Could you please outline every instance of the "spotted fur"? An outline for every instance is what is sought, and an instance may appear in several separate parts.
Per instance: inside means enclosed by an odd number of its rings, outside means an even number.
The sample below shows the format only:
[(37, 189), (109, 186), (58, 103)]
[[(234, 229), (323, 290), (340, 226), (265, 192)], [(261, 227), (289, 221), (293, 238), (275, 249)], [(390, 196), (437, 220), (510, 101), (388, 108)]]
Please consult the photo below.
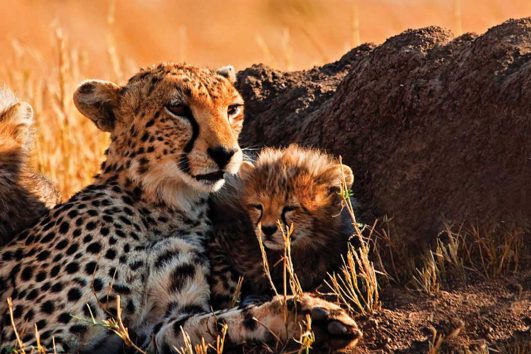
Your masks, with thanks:
[[(271, 339), (271, 333), (283, 338), (297, 335), (300, 329), (297, 323), (307, 312), (316, 318), (315, 329), (324, 333), (325, 343), (343, 339), (345, 345), (352, 343), (359, 337), (354, 321), (333, 304), (304, 295), (300, 300), (288, 299), (292, 309), (288, 326), (280, 325), (282, 317), (278, 310), (281, 299), (275, 299), (260, 306), (210, 313), (208, 277), (211, 267), (206, 252), (206, 243), (211, 231), (211, 222), (207, 215), (209, 193), (222, 187), (225, 173), (236, 173), (241, 163), (241, 150), (236, 142), (243, 121), (242, 100), (225, 73), (184, 65), (165, 64), (143, 70), (122, 86), (103, 81), (89, 81), (82, 84), (74, 94), (74, 101), (79, 110), (101, 129), (112, 134), (106, 160), (94, 181), (65, 203), (57, 206), (0, 252), (0, 280), (2, 320), (0, 330), (1, 347), (4, 351), (14, 344), (15, 334), (10, 325), (6, 299), (12, 297), (15, 323), (24, 344), (35, 345), (34, 326), (38, 328), (42, 345), (51, 350), (53, 342), (57, 352), (113, 352), (121, 348), (120, 340), (108, 330), (79, 318), (84, 317), (100, 320), (116, 315), (116, 298), (120, 295), (123, 313), (122, 318), (135, 341), (149, 352), (171, 353), (184, 344), (183, 331), (189, 333), (192, 343), (198, 343), (202, 337), (208, 342), (214, 341), (221, 322), (229, 323), (227, 341), (238, 343), (254, 340), (263, 341)], [(268, 331), (259, 322), (271, 327)]]
[(33, 110), (29, 104), (18, 101), (8, 89), (0, 89), (0, 245), (7, 243), (17, 233), (30, 226), (51, 207), (57, 204), (60, 200), (60, 196), (54, 184), (42, 175), (35, 172), (29, 166), (29, 155), (32, 139)]
[(243, 276), (242, 298), (252, 295), (272, 293), (270, 282), (265, 275), (257, 235), (261, 236), (267, 253), (271, 276), (277, 289), (283, 290), (283, 269), (284, 241), (282, 229), (293, 224), (293, 230), (290, 237), (292, 261), (303, 290), (312, 290), (322, 282), (326, 275), (337, 267), (346, 249), (348, 240), (353, 233), (352, 223), (339, 192), (343, 177), (349, 189), (353, 180), (351, 169), (330, 156), (317, 150), (305, 149), (292, 145), (285, 149), (266, 148), (259, 155), (254, 165), (249, 163), (242, 166), (239, 176), (211, 198), (213, 203), (212, 214), (215, 232), (209, 245), (209, 256), (212, 261), (211, 287), (213, 303), (216, 307), (225, 308), (231, 304), (238, 279)]

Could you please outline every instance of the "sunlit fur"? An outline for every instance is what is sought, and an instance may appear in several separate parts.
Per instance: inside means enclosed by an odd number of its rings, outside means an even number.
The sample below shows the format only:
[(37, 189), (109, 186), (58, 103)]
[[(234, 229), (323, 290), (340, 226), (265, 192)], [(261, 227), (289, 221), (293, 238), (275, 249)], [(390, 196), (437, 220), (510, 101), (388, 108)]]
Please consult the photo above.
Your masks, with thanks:
[[(123, 324), (138, 344), (149, 353), (172, 353), (185, 344), (184, 333), (189, 333), (193, 346), (201, 342), (214, 343), (220, 323), (230, 324), (226, 341), (237, 344), (253, 341), (266, 341), (275, 338), (299, 337), (299, 324), (308, 313), (320, 320), (312, 322), (312, 330), (324, 335), (325, 343), (333, 346), (339, 339), (343, 347), (359, 340), (359, 332), (354, 321), (335, 304), (303, 294), (297, 304), (293, 298), (288, 298), (289, 316), (288, 326), (284, 324), (285, 314), (278, 311), (285, 299), (277, 298), (260, 306), (210, 313), (210, 263), (206, 253), (207, 242), (213, 230), (208, 215), (208, 193), (223, 184), (223, 174), (236, 172), (241, 162), (241, 151), (236, 143), (244, 112), (235, 108), (242, 100), (224, 73), (182, 65), (166, 64), (143, 70), (123, 86), (103, 81), (89, 81), (82, 84), (74, 94), (74, 101), (79, 110), (101, 129), (112, 134), (106, 160), (94, 181), (64, 203), (56, 206), (0, 250), (0, 353), (15, 347), (16, 328), (26, 348), (37, 345), (34, 330), (38, 328), (41, 345), (61, 353), (115, 353), (118, 338), (102, 326), (95, 326), (81, 318), (93, 318), (98, 322), (116, 315), (117, 295), (121, 298)], [(14, 327), (8, 312), (7, 300), (12, 297)], [(327, 324), (332, 322), (341, 327), (339, 332)], [(218, 152), (232, 150), (220, 160)], [(197, 178), (207, 174), (211, 179)]]
[[(348, 240), (353, 232), (352, 221), (343, 205), (340, 187), (343, 180), (349, 189), (353, 181), (352, 170), (347, 166), (341, 165), (338, 160), (318, 150), (306, 149), (292, 145), (285, 149), (264, 149), (259, 155), (254, 165), (244, 163), (239, 174), (212, 198), (215, 233), (210, 245), (210, 256), (212, 263), (212, 288), (214, 303), (222, 307), (227, 305), (239, 276), (245, 276), (244, 293), (263, 293), (272, 289), (263, 271), (262, 257), (256, 237), (261, 234), (268, 257), (272, 277), (278, 289), (282, 289), (283, 269), (281, 260), (284, 254), (284, 240), (280, 229), (270, 236), (263, 234), (260, 227), (280, 224), (283, 228), (293, 225), (291, 237), (291, 251), (294, 267), (304, 290), (309, 290), (321, 283), (327, 273), (340, 263), (341, 254), (345, 252)], [(287, 206), (295, 209), (282, 216), (283, 209)], [(232, 291), (226, 292), (227, 287)]]
[(55, 185), (41, 175), (33, 171), (30, 167), (29, 154), (32, 141), (32, 133), (31, 128), (33, 121), (33, 113), (30, 105), (23, 102), (18, 102), (12, 92), (6, 89), (0, 89), (0, 245), (5, 243), (12, 239), (16, 234), (36, 221), (46, 210), (59, 202), (60, 198)]
[[(222, 146), (237, 151), (222, 171), (231, 174), (237, 172), (242, 160), (242, 152), (238, 145), (237, 138), (242, 126), (243, 118), (243, 108), (237, 116), (229, 119), (227, 110), (230, 105), (243, 103), (242, 98), (229, 80), (211, 70), (184, 65), (161, 65), (141, 72), (131, 78), (126, 86), (120, 87), (108, 82), (90, 81), (81, 86), (83, 94), (77, 93), (75, 97), (76, 104), (81, 111), (93, 117), (92, 101), (108, 97), (109, 106), (115, 118), (112, 127), (106, 128), (104, 119), (101, 124), (104, 130), (111, 130), (112, 143), (109, 148), (108, 159), (103, 169), (104, 172), (120, 169), (126, 169), (128, 178), (144, 187), (144, 192), (156, 201), (162, 201), (170, 205), (179, 203), (183, 193), (208, 192), (219, 189), (224, 183), (223, 179), (212, 181), (201, 181), (195, 177), (215, 172), (220, 170), (215, 161), (207, 154), (207, 149)], [(193, 123), (187, 118), (173, 115), (165, 107), (181, 104), (189, 108), (193, 119), (198, 127), (197, 136), (193, 136)], [(182, 165), (183, 153), (188, 164), (188, 171)], [(191, 150), (187, 152), (182, 152), (192, 139)]]
[[(335, 223), (340, 222), (341, 200), (339, 192), (343, 172), (349, 188), (352, 182), (352, 172), (347, 166), (343, 166), (343, 170), (336, 159), (317, 150), (303, 149), (291, 144), (286, 150), (266, 149), (261, 153), (253, 167), (248, 167), (241, 172), (243, 187), (241, 201), (255, 227), (255, 234), (261, 233), (260, 227), (274, 226), (280, 224), (284, 227), (293, 225), (294, 229), (291, 235), (291, 241), (293, 246), (318, 248), (326, 246), (328, 237), (317, 237), (315, 228), (320, 223), (328, 227)], [(270, 249), (279, 250), (284, 248), (284, 242), (281, 229), (280, 228), (271, 236), (263, 235), (265, 246)], [(260, 210), (255, 206), (262, 206)]]

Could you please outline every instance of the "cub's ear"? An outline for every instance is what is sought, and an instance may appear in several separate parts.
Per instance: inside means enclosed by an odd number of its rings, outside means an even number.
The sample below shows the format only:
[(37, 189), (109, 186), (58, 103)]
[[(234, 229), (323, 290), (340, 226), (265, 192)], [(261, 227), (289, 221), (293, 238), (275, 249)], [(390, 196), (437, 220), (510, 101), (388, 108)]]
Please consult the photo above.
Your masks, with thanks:
[(227, 65), (229, 66), (224, 66), (219, 68), (216, 70), (217, 74), (218, 74), (228, 79), (231, 83), (235, 83), (237, 79), (236, 77), (236, 73), (234, 67), (231, 65)]
[(14, 104), (2, 113), (0, 111), (0, 121), (15, 125), (24, 126), (31, 126), (33, 123), (33, 111), (31, 105), (25, 102), (19, 102)]
[(8, 130), (13, 138), (20, 144), (26, 146), (30, 144), (32, 139), (32, 133), (30, 128), (33, 124), (33, 111), (31, 105), (25, 102), (17, 102), (3, 112), (0, 112), (0, 124), (2, 124), (4, 130)]
[(75, 105), (81, 113), (91, 119), (99, 129), (108, 132), (113, 132), (116, 123), (115, 110), (119, 107), (120, 95), (120, 86), (108, 81), (90, 80), (92, 81), (86, 81), (79, 86), (75, 92), (73, 97)]
[(241, 179), (245, 179), (251, 174), (255, 167), (251, 162), (247, 161), (243, 161), (237, 174)]
[(326, 183), (329, 183), (331, 187), (335, 189), (339, 188), (345, 182), (347, 188), (351, 188), (354, 180), (354, 176), (352, 171), (350, 167), (346, 165), (337, 163), (331, 166), (324, 171), (321, 176), (322, 180)]

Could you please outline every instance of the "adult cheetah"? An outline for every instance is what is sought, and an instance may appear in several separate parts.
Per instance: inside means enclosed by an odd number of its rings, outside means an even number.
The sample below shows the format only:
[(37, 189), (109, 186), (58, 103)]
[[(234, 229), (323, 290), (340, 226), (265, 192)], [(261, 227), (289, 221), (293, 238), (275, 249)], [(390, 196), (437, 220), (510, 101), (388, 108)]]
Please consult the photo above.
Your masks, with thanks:
[(288, 316), (286, 325), (281, 297), (258, 306), (213, 313), (209, 312), (209, 264), (204, 245), (211, 230), (211, 223), (207, 217), (208, 195), (222, 186), (225, 173), (235, 173), (241, 164), (242, 153), (237, 141), (243, 120), (243, 100), (233, 85), (234, 72), (230, 69), (215, 71), (184, 65), (165, 64), (143, 70), (131, 78), (125, 86), (103, 81), (88, 81), (79, 86), (74, 95), (74, 101), (79, 110), (101, 129), (112, 134), (107, 157), (93, 183), (82, 190), (65, 203), (54, 208), (33, 227), (19, 234), (16, 240), (0, 251), (0, 289), (5, 289), (1, 295), (1, 346), (5, 351), (14, 346), (15, 334), (10, 322), (6, 300), (12, 297), (14, 321), (25, 346), (35, 345), (34, 326), (39, 330), (41, 343), (50, 351), (54, 342), (56, 352), (112, 352), (121, 347), (120, 340), (104, 328), (87, 324), (79, 316), (100, 319), (116, 314), (116, 297), (120, 296), (123, 307), (123, 321), (138, 344), (150, 352), (172, 353), (183, 345), (185, 331), (194, 344), (203, 338), (208, 342), (214, 341), (221, 324), (228, 324), (227, 342), (239, 343), (297, 336), (300, 331), (299, 321), (311, 314), (313, 328), (320, 343), (332, 346), (348, 346), (360, 337), (354, 321), (336, 305), (304, 294), (298, 299), (288, 298)]

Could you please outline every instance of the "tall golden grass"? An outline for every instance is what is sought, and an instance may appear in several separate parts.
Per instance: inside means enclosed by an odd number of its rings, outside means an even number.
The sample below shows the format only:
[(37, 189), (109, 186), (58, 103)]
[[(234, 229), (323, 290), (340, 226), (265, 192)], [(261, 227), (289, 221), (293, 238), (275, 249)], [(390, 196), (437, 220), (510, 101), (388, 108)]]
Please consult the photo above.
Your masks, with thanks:
[(241, 69), (254, 63), (261, 62), (279, 69), (301, 69), (335, 60), (352, 47), (364, 42), (379, 42), (407, 28), (438, 25), (453, 29), (456, 34), (467, 31), (480, 32), (511, 17), (531, 16), (531, 2), (527, 0), (484, 0), (480, 2), (469, 0), (371, 0), (229, 0), (219, 1), (165, 0), (143, 1), (138, 0), (50, 1), (24, 0), (14, 1), (0, 0), (0, 30), (3, 35), (0, 39), (0, 83), (10, 86), (20, 98), (32, 104), (35, 110), (37, 135), (34, 158), (36, 167), (57, 182), (65, 198), (88, 183), (97, 171), (108, 137), (96, 130), (88, 120), (81, 117), (72, 105), (71, 95), (78, 83), (87, 78), (101, 78), (122, 82), (140, 67), (162, 61), (185, 61), (198, 65), (216, 66), (232, 64)]

